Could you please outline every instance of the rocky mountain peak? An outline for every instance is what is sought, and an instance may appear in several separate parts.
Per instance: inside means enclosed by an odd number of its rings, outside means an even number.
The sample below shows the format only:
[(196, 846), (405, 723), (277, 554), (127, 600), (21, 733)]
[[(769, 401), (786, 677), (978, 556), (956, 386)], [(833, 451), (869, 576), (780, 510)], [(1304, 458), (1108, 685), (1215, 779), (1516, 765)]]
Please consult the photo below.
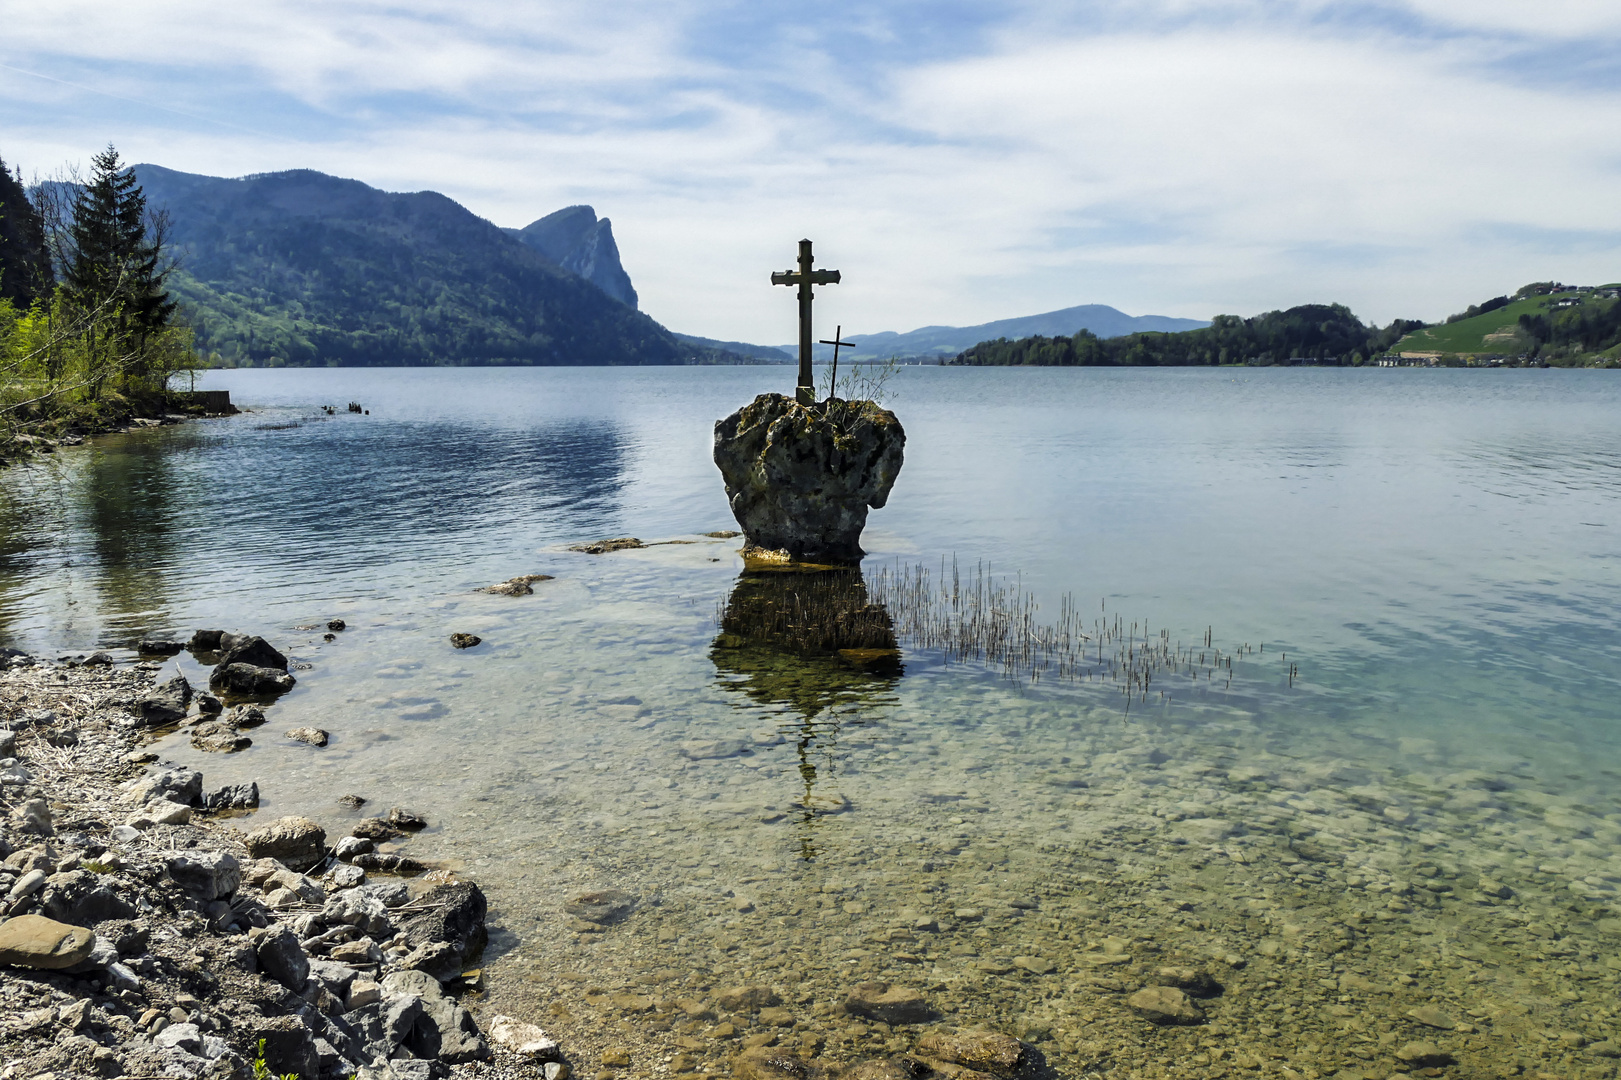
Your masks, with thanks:
[(559, 210), (517, 230), (508, 230), (517, 238), (566, 269), (590, 281), (609, 296), (635, 309), (639, 299), (630, 279), (622, 266), (609, 219), (599, 219), (590, 205), (576, 205)]

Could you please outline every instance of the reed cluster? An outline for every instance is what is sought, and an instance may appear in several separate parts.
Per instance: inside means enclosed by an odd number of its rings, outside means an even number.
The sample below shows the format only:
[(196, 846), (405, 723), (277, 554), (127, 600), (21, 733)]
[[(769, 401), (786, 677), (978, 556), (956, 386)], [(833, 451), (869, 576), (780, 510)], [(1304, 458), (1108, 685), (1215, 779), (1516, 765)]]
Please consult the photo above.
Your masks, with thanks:
[[(1002, 671), (1006, 676), (1114, 685), (1126, 698), (1146, 700), (1151, 692), (1165, 692), (1179, 684), (1230, 689), (1235, 658), (1257, 651), (1247, 643), (1226, 651), (1215, 645), (1212, 628), (1193, 646), (1172, 640), (1169, 630), (1150, 631), (1147, 620), (1127, 622), (1119, 613), (1110, 618), (1102, 601), (1097, 616), (1087, 619), (1070, 594), (1062, 597), (1056, 622), (1040, 622), (1035, 598), (1023, 590), (1017, 579), (996, 578), (982, 562), (969, 571), (942, 560), (938, 574), (921, 565), (901, 564), (883, 568), (865, 582), (869, 598), (888, 612), (898, 640), (913, 648), (938, 651), (950, 662), (977, 662)], [(1297, 666), (1289, 665), (1290, 686), (1298, 676)]]

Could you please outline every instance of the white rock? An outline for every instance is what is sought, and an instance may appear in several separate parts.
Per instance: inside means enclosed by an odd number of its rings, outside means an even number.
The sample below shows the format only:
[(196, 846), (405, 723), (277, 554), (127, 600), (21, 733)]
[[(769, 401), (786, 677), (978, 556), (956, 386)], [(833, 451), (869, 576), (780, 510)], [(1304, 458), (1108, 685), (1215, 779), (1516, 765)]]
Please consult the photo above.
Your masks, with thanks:
[(504, 1048), (527, 1055), (536, 1056), (556, 1054), (559, 1043), (536, 1026), (499, 1014), (493, 1018), (488, 1031), (491, 1040)]

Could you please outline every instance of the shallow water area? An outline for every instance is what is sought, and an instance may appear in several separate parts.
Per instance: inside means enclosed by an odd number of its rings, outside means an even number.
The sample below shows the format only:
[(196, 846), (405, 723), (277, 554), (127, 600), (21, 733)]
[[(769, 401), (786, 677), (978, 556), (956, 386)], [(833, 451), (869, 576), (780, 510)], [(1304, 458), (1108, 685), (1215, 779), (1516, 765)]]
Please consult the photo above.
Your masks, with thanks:
[[(309, 813), (335, 834), (359, 815), (407, 804), (434, 823), (400, 850), (460, 867), (492, 897), (488, 1010), (527, 1014), (559, 1034), (585, 1073), (622, 1048), (628, 1075), (714, 1071), (751, 1038), (841, 1061), (911, 1047), (917, 1030), (847, 1017), (839, 1006), (854, 983), (876, 978), (920, 989), (943, 1025), (990, 1025), (1026, 1038), (1058, 1075), (1378, 1075), (1442, 1067), (1452, 1074), (1612, 1075), (1621, 945), (1621, 812), (1613, 707), (1618, 661), (1614, 556), (1591, 535), (1617, 526), (1616, 441), (1592, 400), (1613, 390), (1463, 385), (1444, 401), (1372, 381), (1327, 390), (1288, 380), (1376, 373), (1242, 372), (1267, 382), (1236, 417), (1226, 384), (1167, 373), (1034, 373), (1067, 410), (1018, 402), (980, 372), (906, 372), (895, 405), (911, 435), (902, 483), (869, 528), (868, 576), (897, 561), (993, 557), (1055, 612), (1059, 594), (1097, 595), (1097, 617), (1141, 622), (1186, 647), (1211, 635), (1233, 662), (1233, 681), (1166, 678), (1128, 708), (1112, 683), (1015, 678), (908, 647), (903, 676), (869, 675), (760, 648), (716, 648), (717, 616), (742, 571), (735, 544), (698, 535), (730, 525), (716, 478), (702, 467), (706, 422), (781, 369), (668, 373), (490, 372), (538, 391), (532, 400), (486, 387), (487, 417), (431, 381), (368, 396), (357, 372), (232, 373), (262, 414), (116, 441), (5, 484), (12, 539), (0, 592), (10, 642), (64, 648), (127, 644), (131, 632), (219, 624), (263, 632), (292, 656), (299, 681), (240, 755), (204, 755), (177, 732), (156, 749), (204, 770), (210, 786), (259, 780), (267, 814)], [(1162, 968), (1203, 970), (1219, 984), (1198, 1025), (1156, 1028), (1126, 1006), (1131, 990), (1185, 978)], [(604, 887), (637, 898), (626, 919), (603, 929), (563, 912), (571, 895)], [(722, 990), (755, 981), (775, 987), (784, 1013), (723, 1007)], [(685, 543), (586, 556), (566, 544), (624, 533)], [(368, 401), (374, 417), (315, 421), (299, 398)], [(522, 572), (555, 575), (521, 598), (473, 591)], [(303, 724), (332, 732), (322, 750), (283, 738)], [(1527, 463), (1504, 450), (1518, 443), (1564, 450)], [(1425, 1040), (1456, 1066), (1399, 1054)], [(1324, 519), (1373, 523), (1338, 539)], [(360, 814), (335, 805), (349, 791), (371, 800)], [(451, 649), (451, 632), (479, 634), (478, 648)], [(320, 397), (293, 379), (333, 379)], [(328, 617), (349, 627), (323, 642)]]

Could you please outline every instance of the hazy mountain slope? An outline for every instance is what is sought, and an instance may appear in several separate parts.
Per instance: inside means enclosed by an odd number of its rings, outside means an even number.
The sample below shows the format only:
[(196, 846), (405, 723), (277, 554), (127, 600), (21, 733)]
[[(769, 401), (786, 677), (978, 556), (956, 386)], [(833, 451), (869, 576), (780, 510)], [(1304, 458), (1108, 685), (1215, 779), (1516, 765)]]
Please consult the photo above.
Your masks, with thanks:
[(775, 347), (756, 345), (742, 342), (726, 341), (679, 333), (674, 333), (677, 339), (701, 348), (722, 350), (765, 363), (797, 362), (797, 345), (792, 353)]
[(134, 168), (152, 207), (169, 213), (172, 244), (183, 263), (173, 282), (198, 329), (199, 347), (233, 362), (261, 365), (568, 364), (639, 364), (713, 361), (654, 322), (443, 195), (431, 192), (396, 194), (304, 169), (223, 180), (143, 164)]

